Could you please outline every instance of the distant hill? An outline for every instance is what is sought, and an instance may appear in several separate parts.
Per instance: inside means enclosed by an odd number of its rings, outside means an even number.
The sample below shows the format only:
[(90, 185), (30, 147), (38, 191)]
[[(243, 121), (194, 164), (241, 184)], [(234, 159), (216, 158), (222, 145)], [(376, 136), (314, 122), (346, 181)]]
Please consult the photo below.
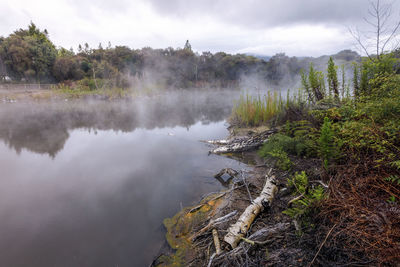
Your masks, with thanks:
[(267, 62), (271, 59), (272, 56), (264, 55), (253, 53), (246, 53), (246, 55), (255, 57), (259, 59), (261, 59)]
[[(319, 63), (325, 63), (330, 59), (328, 58), (332, 56), (335, 61), (342, 62), (349, 62), (358, 61), (362, 58), (361, 57), (357, 52), (347, 49), (332, 55), (325, 55), (318, 57), (297, 57), (300, 61), (304, 60), (305, 61)], [(246, 55), (252, 56), (263, 60), (267, 62), (274, 56), (271, 56), (254, 53), (246, 53)]]
[(343, 50), (336, 54), (317, 57), (290, 57), (283, 53), (279, 53), (269, 58), (267, 65), (266, 76), (267, 80), (273, 84), (271, 85), (282, 86), (282, 84), (288, 87), (295, 87), (299, 86), (299, 75), (301, 70), (307, 72), (311, 63), (312, 63), (315, 69), (324, 73), (326, 73), (328, 60), (331, 56), (339, 69), (343, 64), (345, 72), (345, 79), (348, 80), (352, 77), (352, 62), (358, 62), (362, 59), (358, 53), (351, 50)]

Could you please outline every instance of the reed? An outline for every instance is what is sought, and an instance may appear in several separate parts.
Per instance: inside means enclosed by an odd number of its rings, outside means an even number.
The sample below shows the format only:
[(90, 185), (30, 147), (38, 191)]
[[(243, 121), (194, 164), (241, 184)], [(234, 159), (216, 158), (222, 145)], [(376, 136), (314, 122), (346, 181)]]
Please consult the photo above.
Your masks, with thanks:
[(291, 94), (288, 90), (286, 99), (282, 98), (281, 94), (276, 91), (273, 92), (269, 91), (264, 95), (251, 96), (249, 93), (243, 94), (240, 96), (239, 100), (234, 103), (234, 107), (232, 112), (231, 121), (239, 126), (253, 127), (267, 124), (269, 122), (276, 117), (284, 112), (289, 106), (298, 105), (306, 102), (305, 96), (300, 89), (297, 93)]

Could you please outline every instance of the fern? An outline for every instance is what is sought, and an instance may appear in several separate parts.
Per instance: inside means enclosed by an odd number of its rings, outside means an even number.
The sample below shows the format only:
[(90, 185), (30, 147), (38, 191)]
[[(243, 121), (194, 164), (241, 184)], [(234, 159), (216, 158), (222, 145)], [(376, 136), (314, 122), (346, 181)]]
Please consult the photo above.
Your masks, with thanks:
[(396, 160), (398, 161), (393, 161), (389, 164), (392, 166), (398, 168), (396, 169), (400, 169), (400, 160)]
[(280, 149), (275, 149), (269, 152), (268, 151), (268, 155), (276, 159), (276, 166), (281, 169), (284, 170), (288, 170), (292, 167), (293, 163), (292, 162), (288, 156), (286, 152)]
[(396, 175), (392, 175), (386, 178), (385, 179), (385, 180), (394, 184), (400, 185), (400, 177)]
[(320, 186), (310, 187), (307, 175), (303, 170), (301, 173), (296, 173), (292, 179), (288, 178), (288, 186), (295, 187), (294, 195), (300, 196), (297, 200), (293, 201), (291, 207), (282, 212), (292, 218), (300, 219), (303, 224), (309, 220), (308, 216), (314, 208), (316, 203), (320, 202), (325, 196), (324, 188)]

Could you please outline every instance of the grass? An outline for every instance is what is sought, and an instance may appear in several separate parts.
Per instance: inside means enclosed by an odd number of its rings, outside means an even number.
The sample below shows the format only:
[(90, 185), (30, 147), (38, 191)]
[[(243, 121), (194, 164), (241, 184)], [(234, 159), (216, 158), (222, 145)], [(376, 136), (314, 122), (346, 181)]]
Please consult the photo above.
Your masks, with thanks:
[(133, 98), (140, 96), (147, 95), (152, 95), (156, 93), (150, 89), (146, 88), (142, 89), (124, 88), (108, 86), (104, 86), (99, 88), (91, 88), (87, 86), (77, 86), (73, 87), (63, 84), (59, 84), (51, 87), (51, 92), (56, 96), (61, 96), (67, 98), (79, 98), (87, 96), (100, 96), (105, 97), (108, 99)]
[(275, 91), (273, 92), (268, 91), (264, 96), (259, 95), (257, 96), (252, 96), (248, 94), (241, 95), (239, 100), (235, 104), (232, 112), (231, 121), (241, 127), (253, 127), (263, 125), (265, 125), (273, 119), (282, 113), (291, 106), (297, 106), (307, 102), (301, 89), (299, 89), (297, 93), (291, 94), (288, 90), (285, 101), (279, 93)]
[(241, 125), (246, 126), (258, 126), (264, 124), (270, 120), (276, 115), (283, 109), (283, 102), (281, 96), (276, 93), (275, 91), (272, 95), (269, 91), (267, 95), (254, 97), (248, 94), (244, 95), (241, 95), (239, 101), (235, 103), (232, 116), (233, 120)]

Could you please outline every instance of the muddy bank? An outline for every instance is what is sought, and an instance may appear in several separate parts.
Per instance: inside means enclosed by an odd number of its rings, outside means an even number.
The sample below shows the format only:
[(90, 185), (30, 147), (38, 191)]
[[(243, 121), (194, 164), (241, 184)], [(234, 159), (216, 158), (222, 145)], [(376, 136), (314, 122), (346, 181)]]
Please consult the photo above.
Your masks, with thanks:
[[(229, 173), (217, 178), (231, 184), (226, 191), (214, 193), (203, 198), (198, 205), (184, 209), (173, 217), (164, 221), (167, 232), (166, 236), (169, 246), (164, 248), (151, 266), (298, 266), (325, 264), (335, 260), (325, 251), (319, 251), (319, 245), (324, 237), (319, 232), (318, 227), (314, 226), (302, 229), (298, 223), (282, 212), (288, 208), (291, 200), (295, 198), (287, 182), (290, 177), (297, 171), (306, 170), (310, 181), (321, 179), (321, 161), (312, 159), (290, 158), (295, 163), (290, 172), (282, 171), (274, 167), (274, 161), (265, 159), (258, 156), (256, 150), (276, 131), (262, 128), (256, 129), (230, 129), (231, 135), (227, 140), (213, 141), (209, 151), (237, 159), (253, 166), (249, 172), (238, 171), (237, 175)], [(254, 201), (260, 194), (267, 180), (271, 176), (275, 177), (274, 183), (278, 189), (272, 203), (263, 204), (262, 211), (248, 227), (248, 231), (240, 238), (238, 246), (233, 247), (224, 241), (229, 228)], [(242, 147), (237, 151), (223, 150), (227, 147), (240, 147), (240, 144), (246, 144), (247, 148)], [(220, 244), (221, 251), (217, 250), (216, 234)], [(247, 142), (254, 139), (258, 142)]]

